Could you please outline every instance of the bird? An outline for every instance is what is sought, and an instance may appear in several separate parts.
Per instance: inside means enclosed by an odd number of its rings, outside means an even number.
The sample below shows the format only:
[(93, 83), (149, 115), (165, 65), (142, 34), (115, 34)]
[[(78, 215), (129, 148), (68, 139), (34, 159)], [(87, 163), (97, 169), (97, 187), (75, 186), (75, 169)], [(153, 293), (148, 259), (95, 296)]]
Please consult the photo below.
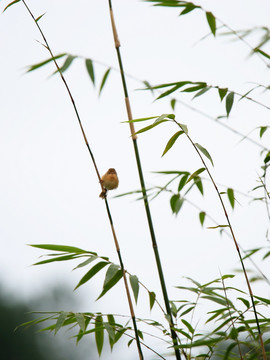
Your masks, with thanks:
[(103, 188), (104, 188), (100, 194), (99, 197), (103, 199), (105, 198), (107, 194), (107, 190), (112, 190), (117, 188), (119, 183), (119, 180), (115, 169), (113, 168), (109, 168), (107, 172), (101, 177), (101, 181), (100, 182)]

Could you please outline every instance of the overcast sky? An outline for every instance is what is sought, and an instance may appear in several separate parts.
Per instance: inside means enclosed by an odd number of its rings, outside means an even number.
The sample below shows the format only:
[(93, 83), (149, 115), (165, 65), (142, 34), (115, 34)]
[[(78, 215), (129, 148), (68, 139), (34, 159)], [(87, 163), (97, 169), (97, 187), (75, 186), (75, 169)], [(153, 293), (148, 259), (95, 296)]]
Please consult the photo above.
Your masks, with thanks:
[[(85, 270), (70, 271), (76, 265), (69, 263), (38, 267), (30, 267), (43, 252), (25, 245), (48, 243), (74, 245), (108, 257), (118, 263), (103, 201), (99, 197), (100, 187), (69, 99), (60, 78), (52, 73), (55, 69), (52, 64), (26, 75), (26, 67), (49, 58), (36, 27), (23, 5), (19, 2), (2, 14), (0, 22), (1, 77), (0, 138), (0, 222), (1, 250), (0, 259), (1, 281), (10, 289), (26, 299), (54, 284), (67, 283), (71, 293)], [(109, 202), (126, 268), (159, 295), (162, 302), (143, 205), (133, 197), (112, 198), (116, 195), (140, 188), (128, 125), (122, 123), (126, 116), (119, 72), (112, 70), (102, 93), (98, 98), (98, 88), (104, 73), (110, 67), (117, 68), (117, 61), (112, 36), (107, 1), (66, 0), (52, 1), (29, 0), (27, 3), (36, 16), (46, 13), (39, 22), (55, 54), (66, 52), (79, 57), (65, 74), (78, 107), (87, 136), (101, 174), (112, 166), (117, 170), (120, 181), (119, 189), (109, 194)], [(198, 10), (178, 18), (179, 10), (153, 7), (148, 3), (132, 0), (117, 0), (113, 3), (125, 69), (133, 78), (127, 77), (134, 118), (172, 113), (168, 98), (156, 102), (149, 92), (137, 90), (143, 87), (140, 81), (147, 80), (152, 84), (186, 80), (198, 81), (229, 88), (244, 95), (256, 82), (268, 86), (269, 70), (258, 56), (249, 57), (250, 49), (242, 41), (231, 41), (234, 37), (211, 35), (204, 13)], [(183, 283), (183, 276), (189, 276), (203, 282), (209, 281), (239, 266), (233, 243), (227, 236), (220, 237), (218, 230), (201, 229), (197, 210), (186, 202), (177, 217), (173, 216), (169, 204), (170, 194), (163, 194), (151, 203), (152, 213), (160, 252), (170, 296), (174, 300), (180, 293), (173, 287)], [(247, 193), (258, 184), (261, 163), (260, 148), (247, 141), (239, 142), (241, 138), (216, 123), (180, 104), (176, 104), (175, 114), (180, 123), (187, 124), (191, 138), (207, 148), (216, 164), (214, 169), (209, 165), (217, 182)], [(171, 124), (163, 124), (157, 128), (140, 136), (138, 140), (147, 186), (162, 185), (170, 178), (152, 172), (166, 170), (183, 170), (193, 172), (202, 166), (185, 138), (181, 138), (167, 155), (161, 158), (166, 142), (177, 129)], [(270, 1), (260, 0), (256, 6), (252, 0), (197, 1), (234, 30), (263, 26), (269, 26)], [(266, 245), (265, 234), (268, 224), (265, 206), (240, 195), (236, 195), (238, 202), (233, 213), (226, 201), (239, 243), (245, 249)], [(102, 299), (95, 303), (103, 282), (104, 274), (70, 295), (82, 303), (80, 311), (128, 312), (125, 296), (119, 298), (120, 284)], [(221, 120), (245, 135), (256, 127), (269, 124), (269, 111), (253, 103), (237, 98), (229, 119)], [(226, 221), (211, 185), (205, 183), (205, 198), (195, 188), (188, 198), (222, 224)], [(178, 99), (203, 111), (215, 118), (226, 113), (224, 103), (220, 104), (217, 92), (213, 91), (191, 102), (191, 94), (179, 94)], [(83, 58), (93, 58), (97, 85), (95, 90), (85, 69)], [(150, 316), (146, 303), (147, 297), (143, 294), (135, 313), (140, 317)], [(254, 98), (269, 104), (269, 94), (255, 91)], [(269, 296), (269, 288), (262, 283), (254, 288), (264, 297)], [(252, 47), (256, 46), (262, 33), (258, 32), (247, 39)], [(247, 290), (241, 273), (235, 281), (240, 288)], [(267, 132), (260, 143), (268, 147), (270, 138)], [(9, 1), (1, 1), (0, 10), (4, 9)], [(265, 262), (260, 264), (262, 269), (269, 273)], [(251, 137), (259, 141), (258, 130)], [(114, 353), (111, 358), (119, 359), (121, 355)], [(213, 222), (206, 220), (206, 226), (214, 226)], [(222, 27), (217, 33), (228, 31)], [(177, 183), (170, 189), (177, 191)]]

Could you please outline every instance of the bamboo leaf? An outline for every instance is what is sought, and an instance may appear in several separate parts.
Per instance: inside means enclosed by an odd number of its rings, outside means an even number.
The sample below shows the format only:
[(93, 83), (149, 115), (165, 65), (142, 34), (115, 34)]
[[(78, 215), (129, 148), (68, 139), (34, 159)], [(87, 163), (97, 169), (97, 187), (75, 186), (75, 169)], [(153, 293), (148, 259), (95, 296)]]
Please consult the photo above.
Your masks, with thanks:
[(97, 254), (92, 252), (86, 251), (82, 249), (75, 247), (63, 245), (45, 244), (30, 244), (29, 246), (42, 249), (56, 251), (60, 251), (69, 253), (84, 254), (82, 253), (97, 255)]
[(122, 278), (123, 274), (122, 270), (120, 269), (118, 265), (112, 264), (111, 264), (108, 269), (106, 273), (102, 291), (97, 300), (101, 298), (103, 296)]
[(203, 226), (205, 219), (206, 213), (203, 211), (202, 210), (199, 214), (199, 218), (201, 225), (202, 226)]
[(36, 24), (46, 13), (41, 14), (43, 15), (38, 16), (35, 20)]
[(198, 175), (196, 178), (195, 176), (193, 180), (194, 182), (194, 183), (202, 195), (204, 195), (203, 186), (201, 179)]
[(99, 97), (104, 87), (110, 73), (111, 69), (112, 68), (108, 68), (106, 72), (105, 72), (100, 85), (99, 92)]
[(75, 313), (75, 317), (81, 330), (84, 331), (85, 331), (85, 319), (83, 314), (81, 313)]
[(161, 120), (157, 122), (157, 121), (154, 123), (148, 126), (143, 128), (136, 132), (136, 134), (142, 133), (152, 129), (153, 128), (164, 122), (170, 121), (168, 120), (164, 119), (166, 120)]
[(167, 153), (174, 144), (179, 136), (183, 134), (185, 132), (183, 131), (179, 131), (175, 133), (169, 140), (166, 146), (164, 151), (163, 152), (162, 157)]
[(102, 261), (92, 267), (82, 278), (77, 285), (74, 290), (75, 290), (82, 285), (88, 281), (94, 276), (101, 270), (106, 266), (108, 265), (108, 262)]
[(195, 145), (202, 153), (204, 155), (209, 159), (212, 165), (213, 167), (214, 165), (213, 161), (208, 151), (204, 147), (197, 143), (195, 143)]
[(175, 110), (176, 99), (172, 99), (170, 103), (173, 111), (174, 110)]
[(95, 322), (95, 336), (96, 344), (99, 356), (101, 356), (102, 351), (104, 342), (104, 334), (103, 319), (101, 315), (100, 315), (96, 317)]
[(229, 200), (232, 207), (233, 210), (234, 208), (235, 203), (234, 190), (232, 188), (228, 188), (227, 191), (227, 195)]
[(181, 319), (182, 323), (186, 326), (191, 334), (194, 334), (194, 330), (191, 324), (187, 321), (183, 319)]
[(261, 139), (264, 133), (265, 133), (268, 128), (268, 126), (264, 126), (260, 127), (260, 137)]
[(196, 93), (192, 99), (192, 100), (204, 94), (211, 89), (209, 88), (211, 87), (206, 87)]
[(109, 335), (109, 341), (111, 349), (112, 350), (115, 343), (116, 342), (115, 337), (115, 320), (113, 315), (109, 314), (108, 316), (107, 314), (108, 324), (110, 326), (110, 330), (106, 329)]
[(234, 100), (234, 92), (231, 92), (227, 95), (226, 100), (226, 107), (227, 117), (228, 117), (232, 108)]
[(85, 59), (85, 63), (87, 71), (94, 86), (95, 86), (95, 75), (94, 70), (93, 63), (91, 59)]
[(153, 292), (148, 292), (149, 296), (150, 309), (151, 311), (153, 307), (155, 302), (156, 296), (157, 295)]
[(194, 173), (190, 175), (186, 183), (190, 182), (190, 181), (196, 177), (201, 173), (206, 170), (204, 169), (206, 168), (201, 168), (197, 170), (194, 172)]
[(228, 88), (218, 88), (219, 95), (220, 97), (221, 102), (226, 95), (228, 91)]
[(173, 213), (177, 215), (181, 208), (183, 204), (184, 200), (184, 199), (180, 197), (180, 194), (175, 194), (171, 197), (170, 201), (170, 205)]
[(130, 275), (129, 279), (130, 281), (131, 286), (134, 296), (136, 304), (137, 303), (139, 291), (139, 284), (138, 277), (135, 275)]
[(76, 255), (72, 254), (73, 255), (68, 255), (56, 257), (49, 259), (38, 262), (33, 265), (41, 265), (53, 262), (64, 261), (71, 260), (76, 258)]
[(253, 49), (254, 52), (260, 53), (260, 54), (268, 59), (270, 59), (270, 55), (258, 48)]
[(180, 15), (184, 15), (192, 11), (197, 8), (200, 8), (192, 3), (187, 3), (184, 9), (180, 14)]
[(28, 70), (26, 71), (29, 72), (33, 71), (43, 66), (48, 64), (49, 63), (62, 57), (67, 56), (67, 54), (65, 53), (61, 53), (63, 54), (60, 54), (54, 57), (52, 57), (42, 62), (29, 66)]
[(229, 225), (218, 225), (216, 226), (212, 227), (208, 227), (206, 228), (211, 229), (224, 228), (229, 227)]
[(206, 12), (206, 15), (207, 21), (213, 35), (215, 36), (216, 34), (216, 19), (214, 15), (210, 12)]
[(11, 6), (20, 1), (22, 0), (16, 0), (14, 1), (13, 1), (6, 6), (3, 11), (4, 12)]
[(178, 186), (178, 192), (180, 192), (185, 185), (190, 174), (191, 173), (187, 173), (182, 176)]
[(61, 312), (57, 320), (55, 327), (55, 334), (57, 333), (64, 323), (69, 313), (67, 312), (63, 312), (65, 311)]
[(70, 55), (68, 55), (64, 63), (59, 69), (58, 71), (58, 69), (52, 74), (56, 74), (58, 72), (64, 73), (70, 66), (75, 58), (76, 58), (76, 56)]

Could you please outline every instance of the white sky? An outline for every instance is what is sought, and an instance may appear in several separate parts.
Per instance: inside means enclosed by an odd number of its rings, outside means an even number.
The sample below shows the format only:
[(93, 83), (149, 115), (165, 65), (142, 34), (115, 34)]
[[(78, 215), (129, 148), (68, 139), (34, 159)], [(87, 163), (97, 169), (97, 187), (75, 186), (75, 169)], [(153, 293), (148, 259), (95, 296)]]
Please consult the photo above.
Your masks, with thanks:
[[(50, 56), (36, 40), (41, 41), (40, 35), (22, 4), (16, 4), (0, 17), (1, 78), (0, 137), (0, 233), (2, 248), (0, 259), (1, 281), (26, 299), (54, 284), (67, 282), (72, 290), (84, 272), (79, 270), (71, 272), (75, 264), (68, 263), (39, 267), (29, 267), (43, 252), (26, 246), (26, 244), (49, 243), (72, 245), (96, 252), (118, 262), (103, 201), (98, 198), (100, 188), (67, 94), (59, 77), (49, 75), (55, 70), (52, 64), (30, 74), (25, 74), (26, 67), (46, 59)], [(178, 9), (155, 8), (141, 1), (114, 0), (114, 11), (121, 43), (121, 50), (126, 72), (141, 80), (147, 80), (153, 84), (185, 80), (202, 81), (244, 93), (251, 88), (251, 81), (269, 86), (267, 68), (256, 56), (248, 58), (249, 49), (239, 41), (230, 42), (228, 37), (209, 37), (193, 45), (210, 32), (204, 14), (199, 11), (178, 18)], [(93, 87), (87, 74), (82, 59), (76, 59), (65, 75), (77, 104), (89, 141), (101, 173), (114, 166), (119, 174), (120, 187), (108, 196), (124, 262), (128, 270), (158, 294), (162, 302), (143, 205), (129, 197), (112, 199), (113, 195), (139, 189), (139, 184), (128, 126), (120, 122), (127, 120), (119, 74), (112, 70), (101, 98)], [(197, 211), (186, 203), (177, 218), (171, 215), (169, 196), (165, 194), (150, 203), (160, 252), (170, 296), (174, 300), (180, 293), (173, 287), (183, 283), (182, 276), (188, 276), (205, 283), (219, 276), (219, 270), (226, 274), (239, 265), (232, 241), (213, 230), (201, 229)], [(52, 1), (28, 0), (28, 4), (36, 17), (46, 12), (40, 24), (54, 53), (66, 52), (94, 59), (107, 65), (95, 65), (97, 85), (109, 66), (117, 67), (117, 63), (106, 1)], [(208, 149), (216, 165), (212, 172), (217, 182), (247, 192), (257, 185), (260, 162), (259, 148), (246, 141), (238, 144), (240, 138), (211, 121), (178, 104), (175, 112), (178, 120), (189, 127), (190, 136)], [(162, 159), (161, 156), (167, 141), (177, 129), (167, 123), (148, 133), (142, 134), (138, 141), (147, 186), (164, 184), (168, 178), (151, 172), (162, 170), (181, 170), (196, 171), (201, 165), (185, 138), (180, 138), (172, 150)], [(233, 29), (268, 26), (270, 9), (269, 0), (260, 0), (257, 7), (251, 0), (197, 1)], [(264, 205), (256, 203), (250, 204), (247, 198), (236, 196), (240, 203), (232, 214), (228, 207), (239, 243), (246, 249), (266, 244), (267, 217)], [(124, 295), (119, 299), (120, 284), (97, 303), (92, 303), (101, 290), (102, 274), (72, 295), (82, 302), (81, 311), (128, 312)], [(269, 124), (269, 111), (247, 101), (235, 102), (230, 118), (222, 121), (245, 134), (256, 127)], [(135, 90), (142, 87), (140, 83), (128, 78), (131, 102), (134, 118), (171, 113), (168, 98), (154, 103), (150, 93)], [(211, 185), (206, 185), (204, 199), (195, 189), (190, 198), (222, 224), (225, 220)], [(189, 103), (214, 117), (225, 114), (224, 103), (220, 104), (217, 94), (213, 91)], [(147, 298), (143, 295), (136, 310), (137, 317), (149, 316)], [(255, 288), (261, 296), (269, 297), (269, 288), (263, 282)], [(256, 91), (254, 97), (268, 104), (269, 94)], [(243, 276), (239, 275), (234, 284), (246, 290)], [(179, 99), (188, 103), (192, 96), (179, 93)], [(261, 144), (268, 146), (270, 137), (266, 132)], [(259, 37), (253, 36), (249, 40), (254, 47)], [(262, 269), (269, 273), (266, 261), (260, 264)], [(9, 1), (1, 1), (0, 10), (4, 9)], [(112, 359), (119, 359), (121, 355), (112, 353)], [(252, 137), (258, 140), (258, 130)], [(208, 220), (206, 226), (214, 226)]]

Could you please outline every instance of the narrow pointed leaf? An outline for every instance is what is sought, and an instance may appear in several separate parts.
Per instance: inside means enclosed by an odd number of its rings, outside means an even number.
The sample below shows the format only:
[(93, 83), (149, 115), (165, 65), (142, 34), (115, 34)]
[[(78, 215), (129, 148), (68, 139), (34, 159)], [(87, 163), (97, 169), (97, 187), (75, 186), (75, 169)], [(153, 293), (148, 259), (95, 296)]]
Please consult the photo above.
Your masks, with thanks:
[(51, 62), (67, 55), (66, 53), (61, 53), (63, 54), (60, 54), (52, 58), (52, 57), (42, 62), (29, 66), (28, 70), (26, 71), (29, 72), (33, 71), (35, 70), (45, 65), (46, 65)]
[(218, 88), (219, 95), (220, 97), (221, 102), (226, 95), (228, 91), (228, 89), (226, 88)]
[(263, 135), (268, 128), (268, 126), (263, 126), (261, 127), (260, 128), (260, 137), (261, 139)]
[(60, 251), (70, 253), (75, 253), (80, 254), (84, 253), (97, 254), (75, 247), (63, 245), (45, 244), (30, 244), (29, 246), (42, 249), (56, 251)]
[(57, 320), (55, 327), (55, 334), (57, 333), (64, 323), (69, 313), (67, 312), (63, 312), (65, 311), (61, 312)]
[(96, 317), (95, 324), (95, 336), (96, 344), (99, 356), (101, 356), (102, 351), (104, 342), (104, 334), (103, 319), (100, 315)]
[(135, 275), (130, 275), (129, 279), (130, 281), (131, 286), (134, 296), (136, 304), (137, 303), (139, 291), (139, 284), (138, 277)]
[(224, 228), (229, 227), (229, 225), (218, 225), (216, 226), (212, 227), (208, 227), (206, 228), (211, 229)]
[(86, 68), (92, 82), (95, 87), (95, 75), (94, 70), (93, 63), (91, 59), (86, 59), (85, 62)]
[(194, 183), (202, 195), (204, 195), (203, 184), (200, 177), (199, 176), (195, 176), (197, 177), (194, 177), (193, 182), (194, 180)]
[(211, 87), (207, 87), (205, 88), (204, 88), (196, 93), (192, 99), (192, 100), (204, 94), (211, 89), (209, 88)]
[(76, 255), (72, 254), (74, 255), (68, 255), (56, 257), (49, 259), (38, 262), (33, 265), (41, 265), (53, 262), (64, 261), (72, 260), (72, 259), (76, 258)]
[(214, 165), (213, 161), (208, 151), (204, 147), (197, 143), (195, 143), (195, 145), (202, 153), (204, 155), (209, 159), (212, 165), (213, 167)]
[(171, 197), (170, 201), (170, 205), (173, 213), (177, 215), (181, 208), (183, 204), (184, 200), (184, 199), (180, 197), (180, 194), (175, 194)]
[(91, 262), (99, 258), (96, 256), (92, 256), (90, 257), (86, 260), (75, 267), (73, 270), (83, 267), (90, 264)]
[[(116, 343), (115, 338), (115, 320), (113, 315), (109, 314), (108, 316), (107, 314), (108, 324), (110, 327), (110, 329), (109, 331), (106, 326), (106, 329), (109, 335), (109, 341), (111, 349), (112, 351), (115, 341)], [(109, 332), (110, 331), (110, 334)]]
[(194, 332), (194, 330), (191, 324), (187, 321), (183, 319), (181, 319), (182, 323), (187, 327), (191, 334), (195, 333)]
[(112, 68), (108, 68), (106, 72), (105, 72), (100, 85), (99, 91), (99, 95), (100, 95), (104, 87), (110, 73), (111, 69)]
[(155, 302), (156, 296), (157, 295), (153, 292), (149, 292), (149, 297), (150, 309), (151, 311), (153, 307)]
[(120, 269), (118, 265), (112, 264), (111, 264), (108, 269), (106, 273), (102, 291), (97, 300), (101, 298), (103, 296), (122, 278), (123, 274), (122, 270)]
[(3, 12), (4, 12), (11, 6), (20, 1), (22, 0), (16, 0), (10, 3), (4, 8)]
[(75, 317), (81, 330), (84, 331), (85, 331), (85, 319), (83, 314), (81, 313), (75, 313)]
[(63, 73), (69, 68), (73, 61), (76, 57), (77, 56), (69, 55), (68, 55), (64, 63), (59, 69), (60, 70), (56, 70), (53, 74), (55, 74), (60, 71), (62, 73)]
[(192, 174), (191, 174), (186, 183), (190, 182), (190, 181), (196, 177), (201, 173), (206, 170), (204, 169), (206, 168), (201, 168), (199, 169)]
[(227, 195), (231, 205), (234, 210), (235, 201), (234, 194), (234, 190), (232, 188), (228, 188), (227, 191)]
[(179, 183), (178, 188), (178, 192), (180, 192), (185, 185), (190, 174), (191, 173), (187, 173), (183, 175)]
[[(115, 331), (113, 327), (107, 322), (104, 322), (104, 326), (107, 332), (109, 337), (109, 342), (111, 339), (112, 343), (113, 343), (115, 339)], [(111, 347), (112, 349), (112, 346)]]
[(206, 15), (207, 21), (211, 30), (212, 33), (215, 37), (216, 33), (216, 19), (214, 15), (210, 12), (206, 12)]
[(234, 92), (231, 92), (227, 95), (226, 100), (226, 107), (227, 117), (228, 117), (231, 111), (233, 105), (234, 99)]
[(43, 13), (43, 14), (39, 16), (35, 19), (36, 23), (47, 13)]
[(170, 103), (173, 111), (174, 110), (175, 110), (176, 99), (172, 99)]
[(94, 276), (101, 270), (106, 266), (108, 265), (108, 262), (102, 261), (92, 267), (82, 278), (77, 285), (74, 290), (75, 290), (82, 285), (88, 281)]
[(167, 153), (174, 144), (179, 136), (183, 134), (185, 132), (183, 131), (179, 131), (175, 133), (169, 140), (166, 146), (164, 151), (163, 152), (162, 157)]
[(202, 226), (203, 226), (205, 219), (206, 213), (203, 211), (199, 213), (199, 219)]
[(152, 129), (153, 128), (164, 122), (170, 121), (168, 120), (164, 119), (166, 120), (161, 120), (157, 122), (153, 123), (153, 124), (143, 128), (136, 132), (136, 134), (142, 133)]

